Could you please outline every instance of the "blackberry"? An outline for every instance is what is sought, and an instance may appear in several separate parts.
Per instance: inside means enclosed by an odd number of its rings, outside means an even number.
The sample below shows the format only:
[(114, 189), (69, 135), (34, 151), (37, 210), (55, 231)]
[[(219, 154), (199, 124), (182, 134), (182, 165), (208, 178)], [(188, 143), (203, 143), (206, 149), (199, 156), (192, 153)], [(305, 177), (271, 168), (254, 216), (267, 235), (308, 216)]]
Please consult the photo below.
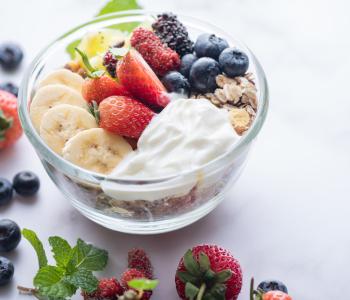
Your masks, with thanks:
[(103, 59), (103, 64), (106, 68), (109, 74), (114, 78), (116, 78), (116, 68), (118, 60), (117, 59), (112, 53), (111, 51), (107, 51)]
[(190, 39), (186, 28), (177, 18), (177, 16), (171, 13), (164, 13), (157, 16), (158, 17), (157, 21), (152, 24), (152, 28), (153, 28), (157, 36), (169, 47), (178, 53), (181, 57), (189, 53), (193, 53), (193, 43)]

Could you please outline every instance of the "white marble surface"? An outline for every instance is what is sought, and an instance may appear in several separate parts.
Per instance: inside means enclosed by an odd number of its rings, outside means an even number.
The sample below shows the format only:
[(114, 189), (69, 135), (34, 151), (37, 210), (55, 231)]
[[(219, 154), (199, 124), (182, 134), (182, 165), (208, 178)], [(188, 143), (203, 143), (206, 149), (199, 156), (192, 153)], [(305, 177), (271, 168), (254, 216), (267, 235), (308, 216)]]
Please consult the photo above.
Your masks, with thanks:
[[(18, 170), (29, 169), (38, 173), (42, 181), (42, 188), (37, 198), (28, 201), (17, 199), (9, 207), (0, 210), (0, 218), (6, 217), (16, 220), (21, 226), (35, 229), (43, 240), (52, 235), (62, 235), (72, 242), (79, 236), (110, 251), (110, 263), (105, 275), (114, 275), (123, 271), (127, 250), (134, 246), (144, 247), (152, 256), (161, 283), (153, 299), (177, 300), (173, 278), (178, 259), (188, 247), (202, 242), (217, 243), (230, 249), (241, 262), (244, 273), (244, 286), (240, 299), (248, 299), (249, 278), (254, 275), (256, 279), (277, 278), (287, 283), (291, 294), (296, 300), (333, 299), (344, 299), (348, 285), (350, 239), (349, 235), (350, 181), (350, 102), (348, 91), (350, 41), (349, 36), (350, 20), (348, 16), (350, 5), (348, 1), (332, 0), (220, 0), (143, 0), (144, 7), (160, 10), (172, 10), (206, 19), (241, 36), (260, 59), (269, 79), (271, 94), (271, 105), (268, 118), (245, 171), (225, 202), (206, 218), (187, 228), (172, 233), (156, 236), (134, 236), (113, 232), (96, 225), (76, 212), (48, 178), (28, 141), (24, 136), (14, 148), (0, 153), (0, 176), (11, 178)], [(63, 32), (93, 15), (102, 4), (97, 0), (2, 0), (0, 14), (0, 41), (13, 40), (21, 42), (26, 52), (25, 66), (44, 45)], [(29, 286), (36, 269), (36, 262), (33, 251), (27, 242), (22, 242), (16, 251), (8, 255), (14, 261), (16, 269), (15, 277), (11, 286), (0, 289), (0, 300), (30, 299), (18, 295), (14, 285), (19, 284)], [(20, 72), (12, 76), (0, 73), (0, 80), (11, 79), (19, 82)]]

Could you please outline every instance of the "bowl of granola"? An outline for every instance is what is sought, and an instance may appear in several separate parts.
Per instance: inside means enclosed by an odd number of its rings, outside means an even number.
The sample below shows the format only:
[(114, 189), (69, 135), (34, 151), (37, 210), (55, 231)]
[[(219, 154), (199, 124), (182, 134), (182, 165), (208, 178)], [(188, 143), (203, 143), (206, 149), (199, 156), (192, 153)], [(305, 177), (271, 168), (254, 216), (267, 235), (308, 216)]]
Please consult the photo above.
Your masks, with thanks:
[(71, 30), (46, 47), (33, 61), (24, 78), (20, 92), (20, 118), (25, 132), (36, 151), (50, 177), (60, 190), (83, 215), (101, 225), (117, 231), (139, 234), (151, 234), (171, 231), (189, 225), (209, 213), (224, 199), (227, 192), (238, 179), (245, 165), (250, 149), (264, 122), (268, 107), (268, 88), (263, 70), (255, 56), (243, 43), (219, 28), (194, 18), (172, 14), (136, 10), (101, 16)]

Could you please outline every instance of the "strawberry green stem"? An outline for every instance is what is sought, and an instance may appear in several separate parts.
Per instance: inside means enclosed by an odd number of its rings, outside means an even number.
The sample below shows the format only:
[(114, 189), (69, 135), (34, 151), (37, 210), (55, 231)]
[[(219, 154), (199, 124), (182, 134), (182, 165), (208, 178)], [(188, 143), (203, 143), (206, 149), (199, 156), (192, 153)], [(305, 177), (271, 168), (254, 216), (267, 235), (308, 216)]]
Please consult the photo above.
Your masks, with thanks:
[(254, 300), (254, 278), (251, 279), (250, 288), (250, 300)]
[(203, 297), (206, 290), (206, 284), (204, 283), (203, 282), (199, 290), (196, 300), (202, 300)]
[(11, 118), (6, 118), (2, 110), (0, 108), (0, 141), (4, 140), (5, 138), (5, 134), (7, 130), (11, 128), (13, 123), (13, 119)]

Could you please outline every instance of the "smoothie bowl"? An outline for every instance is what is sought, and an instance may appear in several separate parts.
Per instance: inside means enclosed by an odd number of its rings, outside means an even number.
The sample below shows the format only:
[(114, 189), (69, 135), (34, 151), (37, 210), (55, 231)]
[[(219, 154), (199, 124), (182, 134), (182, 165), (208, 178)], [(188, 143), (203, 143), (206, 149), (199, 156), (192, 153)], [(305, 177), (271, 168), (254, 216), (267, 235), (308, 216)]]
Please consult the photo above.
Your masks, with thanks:
[(82, 214), (103, 226), (122, 232), (141, 234), (150, 234), (170, 231), (189, 225), (209, 213), (224, 199), (226, 191), (236, 182), (245, 164), (251, 147), (265, 120), (268, 104), (268, 93), (266, 80), (260, 64), (248, 48), (238, 40), (216, 27), (192, 18), (165, 13), (141, 11), (128, 11), (97, 18), (72, 30), (56, 40), (40, 53), (28, 70), (20, 90), (20, 117), (25, 132), (50, 176), (56, 185)]

